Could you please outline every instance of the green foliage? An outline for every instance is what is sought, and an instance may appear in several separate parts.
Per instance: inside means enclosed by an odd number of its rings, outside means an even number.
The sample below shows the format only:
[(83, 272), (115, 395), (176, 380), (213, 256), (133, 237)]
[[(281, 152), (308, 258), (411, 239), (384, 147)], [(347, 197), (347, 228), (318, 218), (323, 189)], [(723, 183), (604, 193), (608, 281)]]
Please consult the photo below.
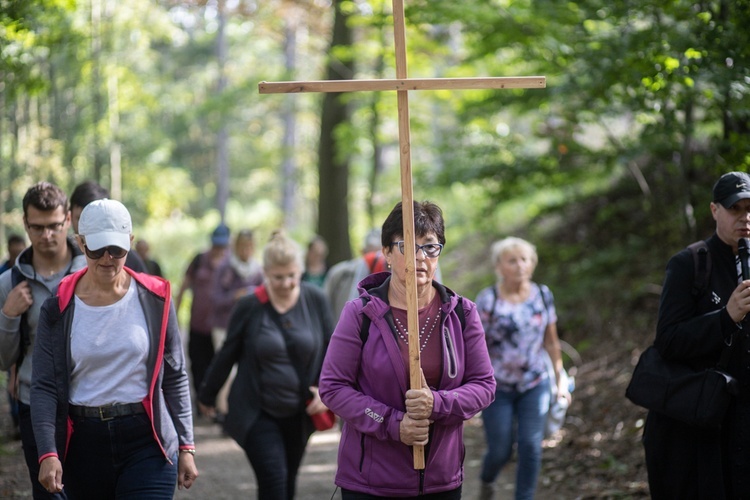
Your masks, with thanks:
[[(433, 199), (446, 211), (448, 243), (441, 265), (447, 283), (470, 298), (494, 280), (486, 251), (494, 240), (514, 233), (536, 243), (541, 258), (536, 278), (552, 286), (567, 330), (610, 332), (612, 321), (621, 317), (642, 328), (653, 315), (664, 266), (670, 254), (713, 230), (708, 207), (712, 182), (725, 170), (750, 170), (750, 31), (750, 13), (743, 2), (648, 1), (410, 0), (406, 6), (409, 72), (412, 77), (547, 76), (547, 89), (410, 93), (411, 147), (415, 199)], [(217, 218), (216, 135), (227, 131), (230, 197), (226, 216), (233, 226), (258, 228), (262, 235), (289, 218), (280, 208), (282, 179), (284, 115), (292, 109), (297, 120), (292, 179), (300, 213), (290, 230), (303, 242), (315, 231), (318, 195), (318, 150), (321, 96), (259, 96), (259, 81), (321, 79), (328, 60), (342, 67), (355, 63), (353, 78), (389, 78), (395, 73), (389, 0), (344, 3), (356, 41), (327, 53), (334, 12), (313, 2), (234, 2), (226, 18), (227, 62), (220, 68), (217, 57), (218, 18), (214, 3), (135, 0), (101, 10), (97, 25), (91, 9), (104, 3), (55, 0), (0, 0), (0, 198), (4, 205), (0, 227), (19, 227), (18, 201), (30, 183), (44, 177), (69, 189), (87, 177), (113, 186), (118, 176), (111, 163), (120, 151), (122, 196), (171, 277), (179, 280), (189, 255), (202, 247)], [(379, 224), (400, 196), (396, 97), (392, 93), (347, 95), (352, 119), (334, 130), (339, 154), (351, 157), (349, 196), (354, 251), (370, 226)], [(292, 65), (284, 55), (293, 21), (297, 26), (297, 56)]]
[[(465, 263), (484, 260), (491, 241), (512, 233), (529, 239), (538, 245), (541, 263), (536, 278), (551, 285), (560, 306), (562, 322), (590, 331), (598, 318), (627, 317), (632, 310), (653, 316), (664, 267), (669, 256), (690, 242), (708, 236), (713, 228), (708, 207), (711, 185), (720, 174), (731, 169), (747, 170), (748, 32), (740, 28), (749, 21), (747, 8), (722, 1), (699, 4), (678, 1), (656, 6), (650, 2), (607, 3), (595, 1), (568, 3), (549, 1), (530, 2), (425, 0), (411, 4), (410, 19), (422, 26), (460, 21), (464, 40), (466, 76), (478, 76), (478, 70), (495, 75), (547, 74), (548, 88), (544, 91), (467, 92), (453, 98), (452, 107), (458, 122), (439, 145), (441, 166), (428, 177), (441, 185), (473, 193), (471, 207), (461, 204), (450, 207), (476, 216), (464, 236), (455, 278), (464, 280), (466, 290), (476, 291), (493, 279), (487, 264), (476, 271)], [(447, 262), (445, 267), (453, 274), (454, 266)]]

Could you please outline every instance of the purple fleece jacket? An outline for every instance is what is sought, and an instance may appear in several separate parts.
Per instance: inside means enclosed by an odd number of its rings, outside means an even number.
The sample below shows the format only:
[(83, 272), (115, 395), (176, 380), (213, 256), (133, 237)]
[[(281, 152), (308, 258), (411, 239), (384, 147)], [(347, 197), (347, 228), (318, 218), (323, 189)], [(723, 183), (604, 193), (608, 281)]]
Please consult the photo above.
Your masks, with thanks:
[[(364, 306), (361, 299), (350, 300), (345, 306), (330, 342), (323, 366), (319, 386), (321, 400), (344, 421), (338, 456), (338, 467), (335, 483), (342, 488), (379, 496), (414, 496), (452, 490), (463, 484), (463, 423), (493, 402), (496, 385), (481, 322), (474, 303), (464, 298), (463, 305), (466, 321), (463, 330), (455, 308), (459, 297), (449, 289), (435, 282), (432, 283), (441, 298), (443, 367), (439, 387), (433, 388), (434, 404), (429, 444), (425, 448), (425, 470), (414, 470), (412, 448), (399, 441), (399, 427), (405, 412), (405, 393), (408, 388), (407, 370), (386, 317), (391, 314), (387, 298), (390, 273), (377, 273), (360, 281), (360, 292), (369, 298)], [(369, 336), (363, 346), (360, 334), (363, 314), (370, 318)]]

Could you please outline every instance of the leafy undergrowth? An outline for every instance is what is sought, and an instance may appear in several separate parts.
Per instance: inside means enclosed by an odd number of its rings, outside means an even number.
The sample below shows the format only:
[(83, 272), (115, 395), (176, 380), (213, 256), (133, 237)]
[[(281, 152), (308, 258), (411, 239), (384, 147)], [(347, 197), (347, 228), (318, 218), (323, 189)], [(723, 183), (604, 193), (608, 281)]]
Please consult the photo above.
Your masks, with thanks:
[[(643, 450), (640, 438), (646, 411), (630, 403), (624, 396), (625, 389), (632, 373), (634, 358), (639, 352), (618, 350), (617, 345), (589, 349), (577, 370), (573, 403), (568, 412), (565, 427), (555, 436), (545, 442), (542, 470), (537, 491), (537, 499), (636, 499), (649, 497)], [(467, 460), (478, 462), (484, 450), (483, 433), (480, 419), (473, 419), (466, 427)], [(510, 466), (499, 478), (499, 498), (512, 498), (514, 472)]]
[(544, 499), (624, 499), (649, 497), (643, 450), (640, 439), (646, 411), (628, 402), (624, 395), (633, 367), (633, 356), (638, 353), (617, 351), (617, 346), (603, 346), (598, 349), (591, 349), (577, 370), (574, 400), (568, 412), (565, 427), (552, 439), (545, 442), (542, 470), (537, 498)]

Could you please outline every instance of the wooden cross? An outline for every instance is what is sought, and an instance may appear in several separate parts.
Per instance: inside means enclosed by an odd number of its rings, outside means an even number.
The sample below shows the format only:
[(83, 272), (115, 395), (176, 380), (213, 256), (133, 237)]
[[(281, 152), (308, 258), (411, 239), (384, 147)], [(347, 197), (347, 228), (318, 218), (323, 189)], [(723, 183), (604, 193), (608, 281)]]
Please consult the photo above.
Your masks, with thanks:
[[(410, 148), (410, 126), (408, 102), (408, 90), (506, 89), (521, 88), (537, 89), (546, 88), (546, 78), (542, 76), (522, 77), (408, 79), (407, 71), (404, 5), (403, 0), (393, 0), (394, 35), (397, 79), (315, 81), (259, 82), (260, 94), (314, 92), (397, 91), (401, 179), (404, 249), (406, 265), (407, 321), (409, 345), (409, 360), (410, 388), (421, 389), (421, 371), (416, 278), (416, 254), (413, 203), (413, 193)], [(424, 469), (424, 446), (413, 446), (414, 469)]]

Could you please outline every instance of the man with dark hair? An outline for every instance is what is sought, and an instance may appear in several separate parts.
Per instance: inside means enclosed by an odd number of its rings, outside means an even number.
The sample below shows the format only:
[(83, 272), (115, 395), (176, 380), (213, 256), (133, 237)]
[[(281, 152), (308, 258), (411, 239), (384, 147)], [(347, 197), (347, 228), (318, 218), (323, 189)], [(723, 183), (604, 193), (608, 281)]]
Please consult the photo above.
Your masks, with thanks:
[(87, 180), (77, 185), (71, 194), (70, 199), (71, 222), (75, 232), (77, 233), (78, 224), (83, 208), (91, 202), (100, 199), (109, 198), (109, 191), (98, 183), (92, 180)]
[[(77, 185), (72, 193), (70, 197), (70, 206), (71, 220), (74, 233), (78, 234), (78, 223), (84, 207), (93, 201), (101, 199), (109, 198), (109, 191), (95, 181), (87, 180)], [(137, 252), (129, 251), (126, 258), (125, 266), (137, 272), (149, 273), (147, 267)]]
[(163, 277), (163, 273), (160, 264), (155, 260), (150, 258), (150, 245), (145, 239), (140, 239), (136, 242), (135, 249), (136, 251), (146, 266), (148, 273), (156, 276)]
[(71, 223), (65, 193), (57, 186), (48, 182), (40, 182), (29, 188), (23, 199), (23, 222), (31, 245), (19, 255), (12, 269), (0, 275), (0, 369), (7, 369), (17, 364), (19, 415), (21, 439), (35, 499), (62, 498), (59, 494), (49, 494), (38, 481), (39, 468), (37, 450), (32, 427), (29, 407), (33, 351), (39, 314), (43, 301), (54, 295), (63, 276), (85, 267), (86, 261), (80, 251), (66, 236)]

